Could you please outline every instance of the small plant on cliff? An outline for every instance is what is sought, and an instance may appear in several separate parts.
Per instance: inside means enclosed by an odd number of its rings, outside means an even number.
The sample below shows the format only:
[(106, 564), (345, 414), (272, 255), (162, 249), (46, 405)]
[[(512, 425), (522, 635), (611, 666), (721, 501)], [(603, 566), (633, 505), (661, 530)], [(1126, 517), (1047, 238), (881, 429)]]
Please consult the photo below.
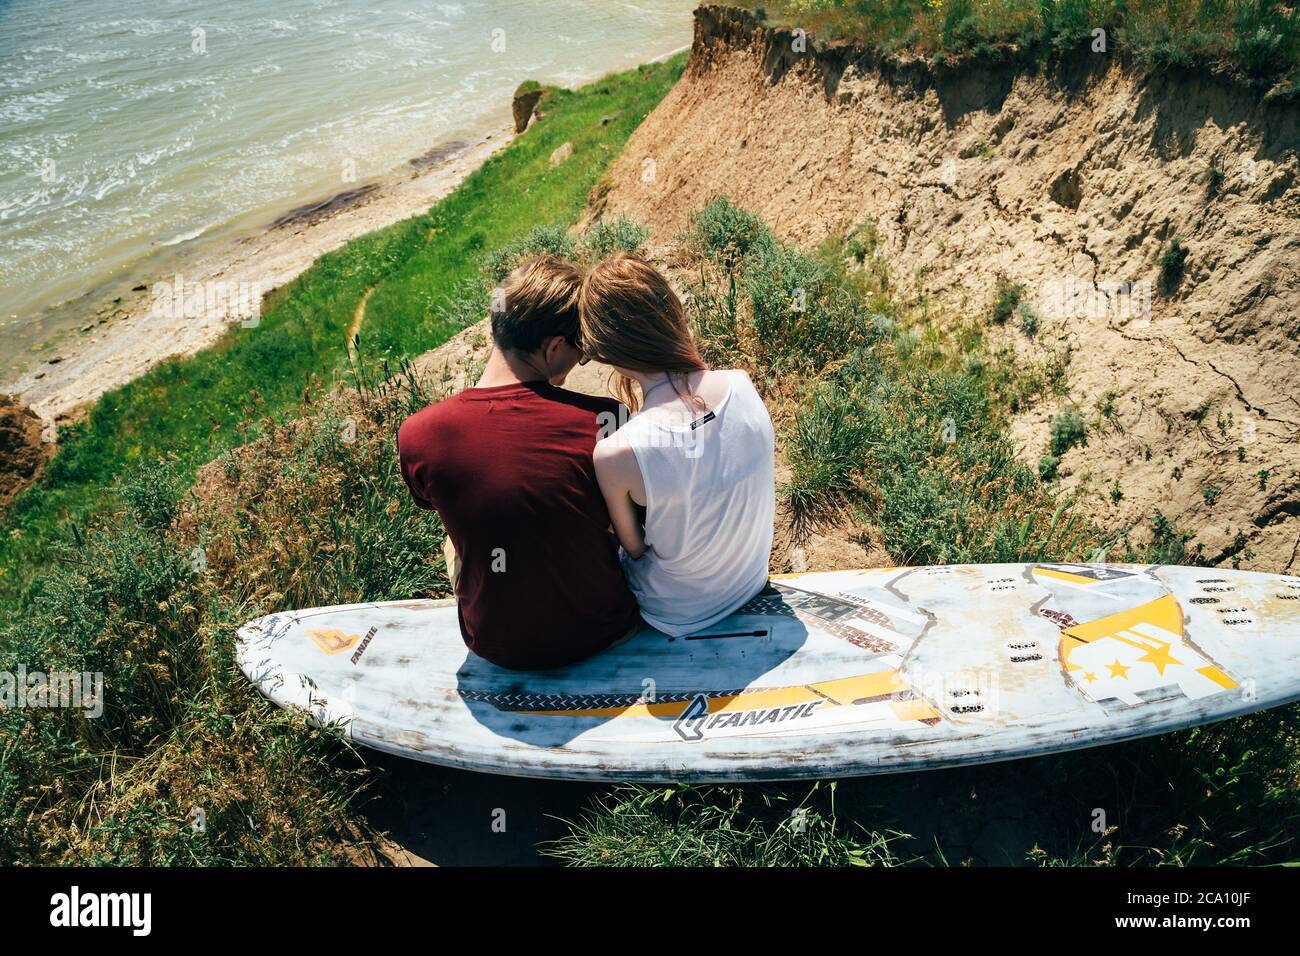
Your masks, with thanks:
[(1003, 324), (1015, 313), (1022, 300), (1024, 293), (1024, 285), (1013, 283), (1005, 278), (999, 278), (996, 297), (993, 309), (993, 318), (996, 323)]
[(1207, 194), (1212, 197), (1216, 196), (1219, 192), (1226, 177), (1224, 169), (1216, 162), (1212, 161), (1207, 172)]
[(1038, 332), (1040, 325), (1040, 318), (1036, 309), (1028, 301), (1022, 301), (1017, 310), (1020, 320), (1021, 328), (1027, 336), (1033, 338)]
[(1159, 259), (1162, 284), (1167, 290), (1171, 290), (1177, 286), (1184, 275), (1186, 262), (1189, 255), (1189, 250), (1176, 235), (1162, 253)]
[(1140, 559), (1159, 564), (1202, 564), (1201, 555), (1202, 547), (1198, 545), (1194, 554), (1188, 551), (1187, 545), (1195, 535), (1191, 532), (1183, 531), (1162, 513), (1157, 511), (1151, 519), (1153, 533), (1150, 544)]
[(863, 265), (867, 258), (875, 255), (880, 239), (877, 224), (873, 221), (869, 221), (854, 228), (845, 241), (845, 251), (850, 258), (859, 265)]
[(1059, 457), (1076, 445), (1086, 443), (1086, 424), (1079, 410), (1073, 406), (1065, 409), (1051, 420), (1051, 454)]

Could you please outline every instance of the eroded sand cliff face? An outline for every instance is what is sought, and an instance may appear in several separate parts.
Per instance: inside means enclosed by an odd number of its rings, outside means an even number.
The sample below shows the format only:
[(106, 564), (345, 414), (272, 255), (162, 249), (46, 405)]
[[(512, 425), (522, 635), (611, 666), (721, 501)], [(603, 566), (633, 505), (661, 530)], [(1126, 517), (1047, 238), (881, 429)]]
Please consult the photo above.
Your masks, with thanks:
[[(1062, 490), (1076, 491), (1105, 528), (1145, 538), (1157, 510), (1190, 532), (1208, 559), (1272, 572), (1300, 568), (1300, 187), (1300, 106), (1260, 101), (1259, 93), (1204, 76), (1137, 74), (1106, 54), (1092, 54), (1046, 71), (1028, 67), (937, 71), (921, 63), (883, 62), (847, 45), (809, 44), (797, 53), (791, 32), (763, 28), (747, 13), (719, 6), (699, 9), (691, 60), (684, 78), (643, 124), (592, 199), (592, 218), (622, 212), (651, 225), (658, 248), (668, 247), (692, 211), (721, 193), (764, 216), (785, 238), (808, 244), (867, 221), (875, 224), (894, 291), (941, 326), (991, 311), (999, 280), (1022, 285), (1041, 322), (1036, 336), (1025, 335), (1016, 319), (993, 331), (1026, 364), (1068, 354), (1068, 397), (1043, 399), (1019, 411), (1012, 426), (1018, 449), (1034, 465), (1050, 443), (1049, 418), (1073, 402), (1090, 422), (1087, 443), (1067, 451), (1060, 465)], [(1159, 258), (1177, 236), (1189, 251), (1181, 281), (1164, 282)]]

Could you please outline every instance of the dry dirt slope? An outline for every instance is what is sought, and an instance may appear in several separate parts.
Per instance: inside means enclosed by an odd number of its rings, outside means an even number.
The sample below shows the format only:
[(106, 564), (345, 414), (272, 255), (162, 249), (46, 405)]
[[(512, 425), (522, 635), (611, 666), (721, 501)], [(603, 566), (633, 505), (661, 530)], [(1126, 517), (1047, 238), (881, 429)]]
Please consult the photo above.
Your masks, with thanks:
[[(1143, 76), (1100, 53), (1046, 72), (1029, 69), (935, 71), (920, 63), (882, 63), (846, 45), (793, 50), (791, 33), (763, 28), (747, 13), (720, 6), (698, 9), (691, 60), (684, 78), (638, 130), (593, 200), (594, 217), (624, 212), (652, 226), (656, 242), (665, 244), (685, 225), (687, 213), (723, 193), (762, 215), (785, 237), (806, 244), (860, 222), (875, 222), (895, 290), (941, 324), (990, 310), (999, 278), (1022, 285), (1041, 317), (1040, 333), (1000, 332), (1027, 362), (1070, 351), (1069, 397), (1093, 423), (1086, 445), (1064, 455), (1062, 487), (1082, 490), (1088, 507), (1108, 529), (1145, 528), (1157, 508), (1195, 534), (1207, 558), (1275, 571), (1300, 567), (1300, 472), (1296, 441), (1300, 426), (1300, 106), (1261, 102), (1257, 93), (1202, 76)], [(1018, 448), (1035, 464), (1049, 443), (1048, 419), (1063, 403), (1054, 398), (1019, 414), (1013, 426)], [(1183, 279), (1161, 290), (1159, 257), (1177, 235), (1190, 250)], [(1128, 296), (1065, 299), (1065, 291), (1119, 287), (1134, 284)]]

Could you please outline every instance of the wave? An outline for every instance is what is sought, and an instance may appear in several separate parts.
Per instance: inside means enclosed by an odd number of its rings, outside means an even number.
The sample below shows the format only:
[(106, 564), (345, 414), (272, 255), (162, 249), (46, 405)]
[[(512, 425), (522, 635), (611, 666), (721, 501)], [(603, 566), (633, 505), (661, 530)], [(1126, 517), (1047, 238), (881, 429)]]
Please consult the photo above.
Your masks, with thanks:
[(202, 235), (216, 224), (211, 224), (202, 226), (194, 230), (185, 232), (166, 240), (159, 240), (154, 244), (165, 247), (178, 245), (195, 239)]

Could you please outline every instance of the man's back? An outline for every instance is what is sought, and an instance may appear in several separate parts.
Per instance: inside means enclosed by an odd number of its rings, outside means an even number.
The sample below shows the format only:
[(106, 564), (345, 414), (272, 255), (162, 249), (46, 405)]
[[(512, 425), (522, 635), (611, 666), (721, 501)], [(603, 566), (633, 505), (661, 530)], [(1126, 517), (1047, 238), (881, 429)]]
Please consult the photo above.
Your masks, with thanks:
[(636, 605), (624, 581), (606, 507), (596, 482), (591, 453), (601, 427), (617, 421), (619, 406), (616, 401), (578, 394), (539, 381), (470, 389), (415, 414), (402, 425), (397, 439), (403, 475), (418, 506), (437, 509), (463, 566), (457, 588), (462, 634), (473, 652), (504, 667), (531, 669), (571, 663), (599, 651), (622, 636), (637, 622)]

